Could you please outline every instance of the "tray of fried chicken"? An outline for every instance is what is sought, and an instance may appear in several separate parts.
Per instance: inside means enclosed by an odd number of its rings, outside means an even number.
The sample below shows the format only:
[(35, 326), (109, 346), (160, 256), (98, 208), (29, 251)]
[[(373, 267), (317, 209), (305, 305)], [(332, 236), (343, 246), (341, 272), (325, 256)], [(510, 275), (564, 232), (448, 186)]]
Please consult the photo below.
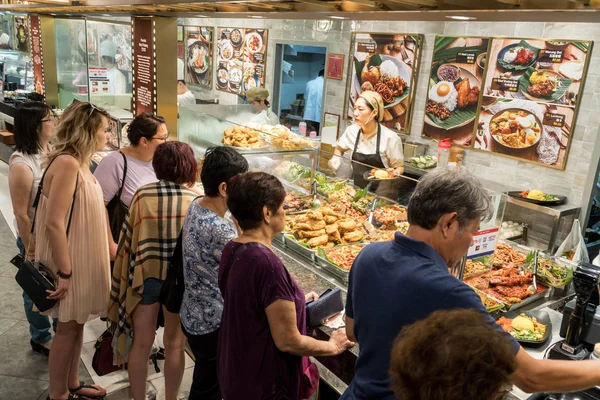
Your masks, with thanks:
[(546, 296), (548, 289), (546, 286), (537, 283), (537, 290), (533, 290), (533, 273), (524, 268), (523, 265), (526, 256), (506, 243), (499, 243), (494, 253), (490, 257), (477, 260), (479, 262), (487, 264), (491, 269), (480, 274), (477, 274), (464, 280), (468, 285), (484, 293), (493, 299), (497, 300), (505, 305), (507, 310), (512, 310), (523, 307)]
[(308, 258), (314, 260), (316, 249), (319, 248), (327, 249), (342, 244), (357, 243), (362, 241), (366, 233), (362, 226), (363, 219), (353, 217), (352, 215), (343, 214), (336, 206), (326, 206), (311, 210), (304, 214), (287, 216), (285, 229), (286, 235), (286, 246)]

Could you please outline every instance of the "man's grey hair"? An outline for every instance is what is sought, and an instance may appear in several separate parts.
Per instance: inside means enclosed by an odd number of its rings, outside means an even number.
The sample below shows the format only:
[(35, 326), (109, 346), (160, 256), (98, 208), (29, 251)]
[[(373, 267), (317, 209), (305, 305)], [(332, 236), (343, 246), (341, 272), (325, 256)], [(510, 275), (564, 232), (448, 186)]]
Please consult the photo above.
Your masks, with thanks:
[(416, 225), (428, 230), (434, 228), (442, 216), (456, 211), (460, 230), (464, 229), (472, 220), (488, 220), (492, 214), (490, 197), (479, 181), (464, 168), (443, 168), (436, 169), (422, 177), (418, 183), (409, 201), (408, 208), (408, 220), (411, 225)]

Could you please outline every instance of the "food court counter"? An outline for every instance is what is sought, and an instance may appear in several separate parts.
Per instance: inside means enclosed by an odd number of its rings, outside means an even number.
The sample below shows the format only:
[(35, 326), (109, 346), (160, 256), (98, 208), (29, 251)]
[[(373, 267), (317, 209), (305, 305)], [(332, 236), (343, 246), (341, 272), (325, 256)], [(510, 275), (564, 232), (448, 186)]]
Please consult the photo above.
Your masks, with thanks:
[[(316, 265), (275, 243), (274, 251), (283, 261), (290, 273), (305, 293), (312, 291), (320, 293), (329, 288), (340, 288), (345, 302), (347, 286), (338, 279), (333, 277)], [(358, 344), (341, 355), (334, 357), (317, 357), (316, 361), (321, 375), (321, 380), (339, 393), (343, 393), (353, 378), (356, 359), (358, 355)], [(562, 339), (559, 333), (563, 314), (555, 310), (561, 308), (570, 296), (565, 297), (565, 293), (558, 291), (547, 298), (542, 299), (523, 308), (523, 310), (544, 310), (550, 315), (552, 326), (552, 335), (546, 343), (538, 347), (523, 347), (533, 358), (543, 359), (547, 349), (556, 342)], [(514, 386), (511, 391), (506, 393), (501, 400), (527, 400), (530, 396)], [(312, 335), (318, 339), (327, 340), (334, 329), (322, 326), (313, 331)]]

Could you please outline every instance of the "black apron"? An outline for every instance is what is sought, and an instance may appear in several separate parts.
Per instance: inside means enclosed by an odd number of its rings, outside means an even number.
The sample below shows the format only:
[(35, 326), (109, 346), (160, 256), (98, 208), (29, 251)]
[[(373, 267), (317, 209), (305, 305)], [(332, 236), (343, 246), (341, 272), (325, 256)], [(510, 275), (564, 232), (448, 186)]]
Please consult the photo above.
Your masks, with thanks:
[(352, 163), (353, 173), (353, 181), (355, 185), (361, 188), (365, 187), (370, 183), (372, 183), (370, 190), (374, 192), (377, 188), (379, 182), (372, 182), (364, 178), (365, 173), (374, 168), (380, 168), (385, 169), (380, 153), (381, 126), (379, 123), (377, 128), (376, 151), (374, 154), (368, 154), (358, 153), (357, 150), (358, 145), (362, 131), (362, 129), (359, 129), (356, 140), (352, 156), (352, 160), (356, 163)]

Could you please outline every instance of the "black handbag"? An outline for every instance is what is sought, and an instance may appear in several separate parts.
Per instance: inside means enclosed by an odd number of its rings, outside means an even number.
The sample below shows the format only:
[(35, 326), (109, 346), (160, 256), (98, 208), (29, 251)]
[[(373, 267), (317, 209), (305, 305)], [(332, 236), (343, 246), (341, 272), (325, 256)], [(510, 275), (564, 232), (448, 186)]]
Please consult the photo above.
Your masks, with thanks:
[[(48, 310), (56, 304), (57, 300), (48, 299), (48, 290), (52, 291), (56, 290), (55, 284), (56, 280), (51, 270), (39, 261), (37, 268), (30, 260), (24, 260), (19, 267), (18, 271), (15, 278), (18, 284), (31, 299), (39, 311), (43, 312)], [(34, 209), (34, 217), (32, 223), (31, 233), (33, 234), (37, 215), (37, 209), (42, 191), (43, 182), (47, 171), (54, 160), (52, 160), (44, 172), (41, 179), (33, 205)], [(70, 209), (66, 233), (68, 235), (71, 223), (78, 182), (79, 175), (77, 175), (76, 185)]]
[[(182, 303), (185, 286), (184, 285), (183, 246), (182, 242), (183, 238), (183, 227), (178, 236), (174, 251), (168, 265), (166, 278), (161, 289), (160, 298), (160, 303), (165, 306), (169, 312), (178, 314)], [(204, 196), (198, 196), (191, 202), (193, 203)]]
[(118, 243), (123, 224), (127, 217), (128, 213), (128, 208), (121, 199), (121, 197), (127, 173), (127, 163), (126, 156), (120, 151), (124, 161), (123, 176), (120, 187), (117, 193), (109, 202), (106, 206), (108, 214), (110, 228), (114, 242)]
[(329, 289), (322, 293), (317, 301), (310, 300), (307, 302), (306, 309), (306, 313), (307, 327), (309, 330), (319, 326), (328, 318), (342, 311), (344, 308), (340, 288)]

